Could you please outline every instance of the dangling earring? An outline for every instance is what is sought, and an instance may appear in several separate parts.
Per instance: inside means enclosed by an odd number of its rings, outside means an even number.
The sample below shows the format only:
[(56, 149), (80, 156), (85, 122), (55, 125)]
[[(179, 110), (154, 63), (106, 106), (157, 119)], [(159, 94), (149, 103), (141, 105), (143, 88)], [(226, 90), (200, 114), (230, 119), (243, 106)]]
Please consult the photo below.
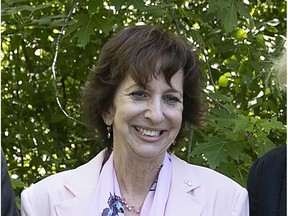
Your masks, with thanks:
[(107, 128), (107, 138), (110, 139), (111, 137), (111, 125), (108, 125)]
[(176, 140), (173, 140), (172, 145), (175, 146), (176, 144)]

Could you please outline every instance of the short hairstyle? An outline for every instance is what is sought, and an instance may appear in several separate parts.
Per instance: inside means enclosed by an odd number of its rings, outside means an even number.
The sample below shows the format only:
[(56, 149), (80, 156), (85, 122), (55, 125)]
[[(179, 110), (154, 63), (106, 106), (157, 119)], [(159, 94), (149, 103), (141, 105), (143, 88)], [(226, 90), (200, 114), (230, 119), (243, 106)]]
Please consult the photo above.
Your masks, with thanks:
[[(188, 41), (158, 26), (141, 25), (143, 26), (133, 26), (122, 29), (104, 45), (100, 53), (97, 63), (90, 72), (87, 83), (82, 91), (82, 98), (83, 112), (87, 119), (87, 123), (101, 135), (105, 144), (111, 151), (112, 145), (112, 139), (109, 140), (106, 136), (107, 132), (107, 126), (103, 119), (103, 114), (112, 106), (115, 93), (118, 87), (129, 74), (137, 84), (144, 86), (153, 76), (156, 77), (159, 73), (163, 73), (169, 85), (171, 77), (178, 71), (182, 69), (184, 73), (183, 100), (183, 116), (180, 134), (184, 127), (185, 123), (189, 123), (189, 125), (200, 126), (202, 121), (203, 113), (201, 95), (203, 88), (204, 79), (201, 73), (199, 60)], [(180, 139), (178, 134), (177, 139)]]

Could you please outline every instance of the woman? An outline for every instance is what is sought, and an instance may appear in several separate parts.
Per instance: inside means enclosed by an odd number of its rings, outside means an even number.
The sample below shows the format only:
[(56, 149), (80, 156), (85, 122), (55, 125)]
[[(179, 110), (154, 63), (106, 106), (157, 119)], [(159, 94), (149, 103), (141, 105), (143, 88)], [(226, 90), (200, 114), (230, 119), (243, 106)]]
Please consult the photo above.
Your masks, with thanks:
[(111, 216), (122, 215), (163, 216), (188, 215), (198, 216), (202, 215), (219, 215), (224, 216), (239, 215), (248, 215), (248, 204), (247, 191), (236, 183), (224, 176), (209, 169), (188, 164), (168, 152), (169, 148), (180, 138), (181, 132), (185, 124), (200, 125), (202, 116), (200, 100), (201, 84), (201, 76), (198, 59), (185, 40), (159, 28), (147, 26), (135, 26), (125, 29), (116, 34), (102, 49), (97, 65), (91, 72), (88, 82), (83, 91), (83, 98), (84, 110), (91, 126), (95, 127), (102, 136), (108, 147), (88, 163), (76, 169), (56, 174), (43, 180), (22, 192), (22, 215), (52, 215), (65, 216), (94, 215)]

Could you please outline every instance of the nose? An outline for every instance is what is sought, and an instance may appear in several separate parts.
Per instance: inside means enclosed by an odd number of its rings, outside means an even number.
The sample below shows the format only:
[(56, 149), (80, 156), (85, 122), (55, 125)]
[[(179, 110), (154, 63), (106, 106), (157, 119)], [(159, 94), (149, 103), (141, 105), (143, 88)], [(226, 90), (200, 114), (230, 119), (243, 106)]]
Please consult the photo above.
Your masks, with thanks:
[(155, 124), (157, 124), (161, 123), (164, 119), (164, 110), (163, 106), (161, 102), (161, 99), (154, 99), (150, 101), (149, 102), (147, 105), (147, 109), (145, 111), (144, 116), (147, 120), (148, 119)]

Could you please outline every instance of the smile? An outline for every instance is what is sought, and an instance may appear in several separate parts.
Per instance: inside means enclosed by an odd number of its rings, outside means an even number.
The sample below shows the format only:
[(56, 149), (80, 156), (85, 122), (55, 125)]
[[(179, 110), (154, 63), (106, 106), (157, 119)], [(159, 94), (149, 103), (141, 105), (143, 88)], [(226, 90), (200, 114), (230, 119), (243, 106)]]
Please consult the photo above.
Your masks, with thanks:
[(162, 131), (150, 130), (141, 128), (137, 127), (136, 126), (136, 130), (142, 135), (152, 137), (156, 137), (160, 136), (161, 132)]

